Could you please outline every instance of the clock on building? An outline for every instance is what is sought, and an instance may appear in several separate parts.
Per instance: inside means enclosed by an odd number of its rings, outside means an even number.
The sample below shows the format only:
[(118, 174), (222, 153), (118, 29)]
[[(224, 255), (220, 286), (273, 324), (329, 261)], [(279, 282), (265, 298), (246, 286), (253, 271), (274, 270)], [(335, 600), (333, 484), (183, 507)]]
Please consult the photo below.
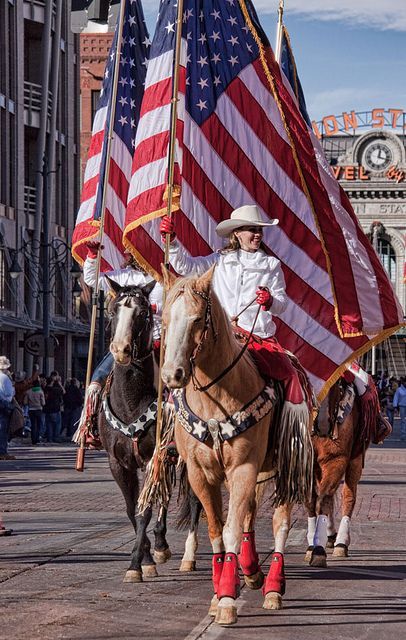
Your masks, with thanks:
[(362, 156), (362, 163), (369, 169), (373, 171), (385, 171), (393, 162), (393, 153), (390, 145), (385, 140), (377, 140), (375, 139), (366, 146)]

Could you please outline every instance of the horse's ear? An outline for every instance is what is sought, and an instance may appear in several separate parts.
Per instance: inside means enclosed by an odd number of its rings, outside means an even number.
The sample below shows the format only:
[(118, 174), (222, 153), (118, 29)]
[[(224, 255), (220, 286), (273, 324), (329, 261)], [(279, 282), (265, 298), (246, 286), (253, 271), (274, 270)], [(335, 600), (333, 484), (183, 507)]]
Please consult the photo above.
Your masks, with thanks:
[(198, 279), (196, 283), (199, 287), (201, 287), (203, 291), (208, 290), (211, 284), (216, 264), (215, 266), (214, 264), (211, 268), (200, 277)]
[(171, 272), (167, 268), (164, 264), (161, 264), (161, 269), (163, 277), (165, 290), (168, 290), (174, 285), (177, 279), (177, 277)]
[(122, 288), (119, 284), (110, 278), (106, 275), (105, 274), (105, 279), (109, 289), (110, 293), (113, 297), (116, 297), (120, 292)]
[(152, 281), (145, 285), (141, 287), (140, 287), (145, 297), (149, 298), (149, 296), (154, 288), (156, 284), (156, 282), (157, 281), (153, 280)]

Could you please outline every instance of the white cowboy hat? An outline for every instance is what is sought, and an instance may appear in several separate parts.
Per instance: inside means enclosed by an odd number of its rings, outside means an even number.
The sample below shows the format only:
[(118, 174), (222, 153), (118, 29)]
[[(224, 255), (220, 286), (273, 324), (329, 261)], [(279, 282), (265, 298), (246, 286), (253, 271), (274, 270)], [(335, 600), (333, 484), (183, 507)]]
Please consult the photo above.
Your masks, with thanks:
[(260, 211), (256, 205), (243, 205), (232, 212), (229, 219), (219, 223), (216, 228), (216, 233), (221, 237), (226, 237), (232, 232), (241, 227), (248, 226), (266, 227), (275, 225), (279, 223), (279, 219), (272, 219), (264, 220), (261, 215)]
[(11, 366), (11, 364), (9, 360), (6, 356), (0, 356), (0, 370), (6, 370), (10, 368)]

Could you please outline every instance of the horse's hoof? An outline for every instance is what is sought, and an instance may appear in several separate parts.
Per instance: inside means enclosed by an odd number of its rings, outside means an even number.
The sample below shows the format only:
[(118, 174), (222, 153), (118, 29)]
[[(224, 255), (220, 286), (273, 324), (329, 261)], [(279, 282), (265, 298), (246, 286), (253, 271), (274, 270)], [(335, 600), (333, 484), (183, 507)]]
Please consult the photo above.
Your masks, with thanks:
[(310, 563), (314, 546), (309, 546), (307, 550), (306, 551), (304, 558), (304, 562), (309, 563)]
[(216, 595), (214, 595), (211, 601), (210, 606), (208, 613), (209, 616), (214, 617), (215, 617), (217, 613), (219, 600), (218, 599)]
[(181, 563), (179, 570), (181, 572), (191, 572), (196, 571), (196, 561), (184, 560), (182, 560)]
[(155, 565), (142, 565), (142, 573), (143, 577), (153, 578), (158, 576), (158, 573)]
[(335, 545), (332, 556), (335, 558), (343, 558), (348, 557), (349, 553), (348, 550), (348, 546), (342, 543), (338, 543), (340, 544)]
[(328, 536), (328, 539), (326, 545), (326, 549), (334, 549), (334, 545), (337, 535), (336, 533), (333, 534)]
[(264, 581), (264, 575), (260, 569), (259, 571), (254, 574), (250, 575), (251, 576), (244, 575), (244, 580), (247, 587), (252, 590), (256, 590), (260, 589), (263, 585)]
[(167, 562), (171, 557), (171, 552), (169, 548), (169, 547), (162, 551), (156, 550), (154, 550), (154, 561), (158, 564), (163, 564)]
[(264, 602), (263, 604), (263, 608), (269, 610), (277, 610), (282, 609), (282, 597), (279, 593), (275, 592), (268, 592), (265, 596)]
[(123, 580), (124, 583), (139, 583), (143, 582), (143, 578), (142, 573), (140, 570), (127, 570)]
[(320, 568), (327, 568), (327, 556), (324, 548), (320, 546), (316, 546), (313, 550), (311, 555), (310, 566)]
[(217, 614), (216, 612), (215, 622), (220, 625), (231, 625), (237, 623), (237, 607), (233, 604), (236, 600), (226, 597), (228, 598), (222, 598), (217, 608)]

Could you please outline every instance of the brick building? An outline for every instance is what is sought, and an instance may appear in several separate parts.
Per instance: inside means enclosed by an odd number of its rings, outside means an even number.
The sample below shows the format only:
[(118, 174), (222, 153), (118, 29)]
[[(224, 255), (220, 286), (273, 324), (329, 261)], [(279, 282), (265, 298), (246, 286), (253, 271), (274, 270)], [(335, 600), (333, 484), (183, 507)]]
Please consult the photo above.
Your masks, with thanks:
[(107, 58), (112, 41), (113, 33), (94, 32), (96, 33), (80, 33), (80, 90), (81, 112), (81, 146), (80, 150), (81, 160), (81, 175), (83, 175), (86, 164), (88, 149), (91, 137), (92, 125), (95, 111), (96, 111)]

